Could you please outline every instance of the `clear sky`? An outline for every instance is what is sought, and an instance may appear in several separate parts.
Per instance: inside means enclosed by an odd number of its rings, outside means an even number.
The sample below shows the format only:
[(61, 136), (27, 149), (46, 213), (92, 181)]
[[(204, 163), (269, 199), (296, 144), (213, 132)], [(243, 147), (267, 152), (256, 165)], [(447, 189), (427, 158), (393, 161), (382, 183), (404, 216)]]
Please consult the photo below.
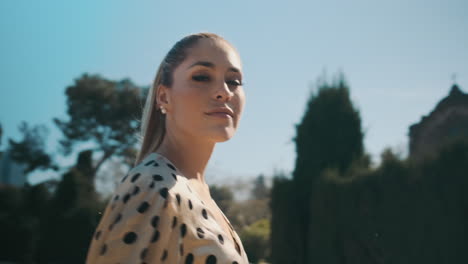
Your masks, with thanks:
[[(251, 177), (259, 174), (272, 175), (274, 170), (293, 171), (295, 159), (295, 146), (291, 140), (295, 134), (295, 125), (301, 120), (307, 100), (315, 82), (325, 70), (330, 79), (340, 70), (344, 73), (351, 88), (352, 100), (360, 111), (365, 133), (365, 148), (377, 161), (382, 150), (387, 146), (407, 152), (408, 127), (430, 112), (438, 101), (447, 95), (452, 84), (452, 74), (457, 73), (456, 81), (464, 92), (468, 92), (468, 1), (464, 0), (320, 1), (262, 1), (256, 0), (222, 1), (14, 1), (0, 1), (0, 65), (1, 69), (0, 118), (4, 131), (1, 148), (5, 148), (8, 138), (19, 139), (18, 125), (23, 119), (31, 125), (44, 124), (49, 127), (48, 150), (54, 153), (61, 135), (52, 122), (53, 117), (67, 118), (64, 89), (85, 72), (117, 80), (128, 77), (139, 85), (149, 85), (162, 58), (174, 43), (186, 34), (202, 31), (210, 31), (222, 35), (237, 47), (243, 60), (247, 102), (238, 132), (230, 141), (217, 145), (207, 171), (207, 183), (232, 177)], [(75, 161), (74, 157), (62, 161), (64, 166), (70, 166)], [(44, 178), (40, 175), (33, 175), (30, 181), (36, 182)]]

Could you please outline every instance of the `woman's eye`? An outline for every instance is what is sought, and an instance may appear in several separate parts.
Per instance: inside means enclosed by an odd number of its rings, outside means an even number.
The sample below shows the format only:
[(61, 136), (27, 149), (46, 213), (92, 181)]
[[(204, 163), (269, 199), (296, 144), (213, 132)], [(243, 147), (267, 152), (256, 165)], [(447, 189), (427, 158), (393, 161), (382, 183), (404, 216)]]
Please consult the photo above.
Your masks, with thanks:
[(226, 82), (230, 85), (239, 86), (243, 84), (239, 81), (237, 80), (236, 80), (230, 80)]
[(203, 82), (208, 81), (210, 80), (209, 76), (203, 75), (196, 75), (192, 77), (193, 80), (199, 82)]

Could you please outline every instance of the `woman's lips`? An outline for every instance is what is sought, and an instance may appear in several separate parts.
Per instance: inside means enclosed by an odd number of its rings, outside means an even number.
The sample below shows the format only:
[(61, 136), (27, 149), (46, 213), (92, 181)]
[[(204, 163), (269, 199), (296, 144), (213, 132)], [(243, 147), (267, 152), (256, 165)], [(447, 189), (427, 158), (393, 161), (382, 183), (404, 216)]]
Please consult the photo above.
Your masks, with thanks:
[(229, 114), (221, 112), (216, 112), (214, 113), (208, 113), (207, 115), (220, 118), (224, 118), (227, 119), (232, 117)]

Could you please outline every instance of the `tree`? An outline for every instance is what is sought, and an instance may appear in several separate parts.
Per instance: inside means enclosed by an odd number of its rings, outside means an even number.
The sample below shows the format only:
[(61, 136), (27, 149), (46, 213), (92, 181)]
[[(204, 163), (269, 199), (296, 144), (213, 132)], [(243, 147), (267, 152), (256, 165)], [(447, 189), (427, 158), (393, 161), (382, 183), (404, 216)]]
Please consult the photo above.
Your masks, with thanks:
[(260, 199), (265, 199), (269, 198), (269, 190), (266, 185), (265, 182), (265, 178), (263, 174), (261, 174), (255, 178), (254, 183), (254, 187), (253, 187), (251, 195), (253, 199), (262, 200)]
[(37, 169), (47, 170), (48, 169), (58, 170), (58, 166), (54, 162), (49, 154), (46, 153), (45, 148), (45, 139), (48, 132), (47, 128), (43, 125), (34, 126), (33, 128), (29, 128), (28, 124), (24, 121), (19, 125), (19, 129), (23, 136), (22, 141), (15, 141), (9, 138), (9, 148), (12, 159), (19, 163), (26, 164), (25, 174), (29, 173)]
[(304, 263), (298, 253), (298, 247), (302, 245), (302, 239), (304, 238), (298, 225), (298, 210), (295, 210), (295, 206), (297, 206), (294, 193), (295, 192), (292, 180), (281, 174), (273, 176), (273, 185), (271, 193), (271, 200), (270, 204), (271, 212), (271, 243), (270, 243), (272, 263), (277, 263), (300, 264)]
[(210, 189), (210, 194), (212, 198), (223, 212), (224, 213), (226, 214), (232, 204), (234, 195), (232, 191), (226, 186), (220, 186), (212, 185), (208, 188)]
[[(293, 140), (296, 144), (296, 161), (292, 180), (286, 179), (275, 180), (272, 195), (272, 226), (290, 226), (290, 231), (286, 234), (272, 228), (272, 256), (274, 263), (310, 263), (311, 243), (310, 231), (314, 224), (314, 217), (320, 217), (320, 212), (311, 212), (312, 194), (314, 189), (321, 189), (316, 187), (323, 173), (329, 169), (335, 169), (340, 176), (350, 175), (349, 171), (354, 171), (358, 166), (368, 166), (370, 160), (364, 155), (363, 136), (359, 111), (355, 109), (350, 99), (349, 88), (342, 73), (337, 79), (330, 84), (324, 79), (318, 83), (318, 91), (310, 95), (304, 115), (300, 123), (296, 127), (296, 136)], [(281, 250), (281, 245), (285, 240), (290, 241), (284, 255), (277, 251)]]
[(261, 260), (266, 260), (270, 254), (269, 249), (270, 227), (270, 221), (267, 219), (261, 219), (244, 228), (240, 234), (241, 239), (244, 246), (250, 262), (256, 263)]
[(27, 248), (24, 252), (21, 250), (27, 241), (29, 231), (25, 223), (28, 219), (24, 218), (23, 201), (23, 197), (21, 189), (13, 186), (5, 185), (0, 187), (0, 232), (2, 235), (0, 241), (0, 255), (2, 261), (23, 261), (25, 252), (28, 256)]
[[(1, 123), (0, 125), (0, 147), (2, 143), (3, 129)], [(3, 151), (0, 151), (0, 159), (1, 159), (3, 155)]]
[(297, 193), (296, 198), (299, 205), (294, 209), (298, 210), (299, 220), (298, 224), (302, 237), (299, 241), (303, 244), (297, 248), (302, 263), (306, 263), (310, 254), (309, 237), (309, 230), (314, 213), (310, 211), (311, 192), (314, 184), (324, 170), (332, 168), (337, 169), (340, 175), (344, 175), (351, 166), (363, 157), (364, 150), (363, 145), (363, 133), (361, 129), (361, 121), (359, 113), (354, 107), (350, 99), (349, 88), (342, 73), (331, 85), (324, 79), (318, 86), (318, 93), (312, 93), (307, 104), (307, 108), (301, 122), (297, 127), (297, 134), (295, 138), (297, 155), (295, 167), (293, 174), (293, 180)]
[(79, 78), (75, 79), (74, 84), (66, 88), (68, 110), (66, 110), (71, 120), (65, 121), (54, 117), (53, 121), (63, 133), (65, 138), (60, 140), (61, 150), (65, 155), (69, 155), (74, 145), (79, 142), (84, 142), (93, 141), (97, 146), (91, 151), (102, 151), (103, 155), (92, 168), (90, 172), (90, 177), (94, 178), (101, 165), (113, 155), (123, 158), (123, 161), (130, 167), (133, 163), (136, 152), (135, 145), (138, 139), (134, 136), (138, 126), (138, 117), (141, 110), (142, 95), (145, 91), (134, 84), (128, 79), (117, 81), (108, 80), (98, 75), (92, 75), (84, 74)]
[(84, 263), (91, 238), (101, 216), (100, 213), (104, 208), (104, 203), (99, 201), (93, 185), (89, 180), (89, 176), (86, 172), (91, 166), (90, 152), (79, 155), (77, 165), (71, 168), (68, 172), (63, 175), (61, 180), (54, 193), (46, 211), (45, 222), (41, 230), (38, 259), (40, 263)]
[(0, 125), (0, 146), (2, 144), (2, 140), (3, 130), (1, 123)]
[(296, 126), (297, 130), (297, 134), (295, 138), (297, 156), (295, 170), (293, 174), (294, 179), (302, 183), (310, 182), (310, 177), (317, 177), (325, 168), (337, 168), (342, 175), (357, 160), (361, 159), (364, 153), (363, 140), (363, 133), (361, 127), (361, 122), (359, 111), (355, 109), (350, 99), (349, 88), (345, 80), (343, 75), (339, 75), (339, 79), (336, 83), (328, 84), (326, 80), (319, 84), (318, 91), (316, 94), (312, 93), (307, 104), (307, 109), (300, 124)]

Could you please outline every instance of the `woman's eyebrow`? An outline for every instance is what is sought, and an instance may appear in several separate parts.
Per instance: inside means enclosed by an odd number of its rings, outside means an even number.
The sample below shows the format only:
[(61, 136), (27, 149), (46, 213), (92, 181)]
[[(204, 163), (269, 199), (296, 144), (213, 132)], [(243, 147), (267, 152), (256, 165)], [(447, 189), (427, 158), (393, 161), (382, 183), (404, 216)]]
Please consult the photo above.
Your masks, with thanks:
[[(190, 68), (191, 68), (195, 66), (202, 66), (214, 69), (215, 67), (214, 63), (207, 61), (198, 61), (187, 67)], [(232, 71), (238, 73), (240, 73), (240, 70), (238, 68), (234, 67), (229, 67), (229, 69), (227, 70)]]
[(240, 70), (238, 68), (234, 67), (230, 67), (229, 70), (237, 73), (240, 73)]
[(202, 66), (212, 68), (213, 68), (214, 70), (215, 66), (212, 62), (204, 61), (198, 61), (188, 67), (189, 68), (191, 68), (195, 66)]

